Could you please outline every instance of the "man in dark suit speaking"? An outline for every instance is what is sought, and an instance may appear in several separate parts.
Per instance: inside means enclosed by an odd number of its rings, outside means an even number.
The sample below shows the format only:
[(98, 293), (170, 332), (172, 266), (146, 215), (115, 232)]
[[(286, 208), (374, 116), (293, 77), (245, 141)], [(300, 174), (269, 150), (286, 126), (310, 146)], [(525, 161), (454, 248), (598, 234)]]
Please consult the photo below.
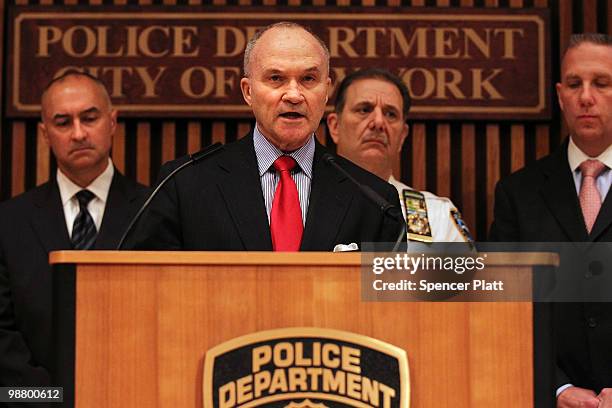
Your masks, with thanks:
[[(395, 240), (401, 229), (401, 222), (384, 216), (377, 206), (366, 200), (361, 191), (325, 159), (326, 150), (316, 140), (314, 133), (321, 121), (330, 90), (329, 53), (323, 42), (301, 26), (291, 23), (278, 23), (262, 30), (247, 44), (244, 57), (245, 76), (241, 81), (242, 94), (256, 117), (256, 125), (252, 134), (226, 146), (222, 151), (187, 168), (170, 180), (151, 204), (126, 246), (141, 249), (225, 250), (330, 251), (342, 244), (354, 247), (362, 242), (390, 242)], [(399, 201), (392, 186), (343, 159), (336, 158), (337, 162), (357, 180), (373, 189), (399, 209)], [(162, 168), (162, 175), (181, 163), (180, 159)]]
[(124, 228), (143, 200), (147, 189), (125, 178), (113, 167), (109, 154), (116, 125), (117, 112), (112, 108), (107, 91), (98, 79), (76, 72), (70, 72), (52, 82), (42, 96), (42, 122), (39, 129), (50, 146), (57, 161), (58, 171), (48, 182), (0, 205), (0, 386), (35, 386), (58, 385), (54, 380), (52, 370), (56, 350), (53, 345), (52, 308), (52, 282), (48, 259), (49, 251), (64, 249), (113, 249), (117, 244)]
[[(562, 61), (561, 82), (557, 84), (558, 99), (570, 132), (570, 138), (558, 151), (500, 181), (497, 186), (495, 198), (495, 217), (490, 237), (495, 241), (554, 242), (585, 242), (612, 241), (612, 196), (609, 192), (612, 181), (612, 69), (612, 39), (604, 34), (585, 34), (573, 36)], [(612, 356), (612, 306), (608, 303), (553, 303), (555, 338), (557, 352), (556, 385), (557, 407), (612, 407)], [(574, 271), (579, 274), (585, 271)]]

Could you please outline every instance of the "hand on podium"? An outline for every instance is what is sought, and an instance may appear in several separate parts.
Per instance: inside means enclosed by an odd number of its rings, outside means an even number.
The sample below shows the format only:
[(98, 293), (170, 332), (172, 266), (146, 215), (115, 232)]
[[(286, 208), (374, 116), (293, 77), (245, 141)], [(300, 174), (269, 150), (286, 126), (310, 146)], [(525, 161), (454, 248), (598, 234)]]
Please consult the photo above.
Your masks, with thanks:
[(557, 408), (598, 408), (600, 400), (593, 390), (572, 386), (563, 391), (557, 398)]

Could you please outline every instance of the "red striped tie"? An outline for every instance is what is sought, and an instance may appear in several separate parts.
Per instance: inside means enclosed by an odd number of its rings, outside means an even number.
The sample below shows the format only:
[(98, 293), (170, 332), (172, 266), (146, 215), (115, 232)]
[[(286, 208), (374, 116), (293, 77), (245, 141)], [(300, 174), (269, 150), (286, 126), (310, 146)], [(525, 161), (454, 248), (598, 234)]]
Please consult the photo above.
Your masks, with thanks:
[(274, 251), (298, 251), (300, 247), (303, 231), (303, 227), (301, 211), (297, 189), (294, 181), (291, 176), (291, 170), (295, 167), (296, 163), (292, 157), (288, 156), (280, 156), (272, 165), (280, 175), (280, 179), (275, 192), (272, 206), (270, 223), (272, 242)]

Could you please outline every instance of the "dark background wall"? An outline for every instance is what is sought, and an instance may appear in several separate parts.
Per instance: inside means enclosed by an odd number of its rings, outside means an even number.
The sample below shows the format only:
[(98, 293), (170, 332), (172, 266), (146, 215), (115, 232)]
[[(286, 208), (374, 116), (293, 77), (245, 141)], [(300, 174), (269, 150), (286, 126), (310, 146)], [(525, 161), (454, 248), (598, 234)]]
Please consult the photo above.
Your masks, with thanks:
[[(545, 155), (558, 146), (566, 134), (555, 99), (553, 103), (553, 115), (551, 121), (427, 121), (411, 122), (411, 131), (403, 150), (401, 163), (396, 167), (396, 176), (411, 186), (451, 198), (461, 210), (476, 239), (484, 239), (492, 218), (494, 186), (499, 178)], [(203, 2), (199, 0), (63, 0), (15, 0), (8, 2), (0, 0), (0, 13), (3, 18), (0, 33), (0, 62), (6, 62), (7, 22), (7, 8), (8, 4), (29, 5), (33, 10), (44, 5), (65, 5), (68, 13), (71, 5), (90, 5), (93, 11), (99, 4), (140, 5), (145, 8), (149, 5), (208, 5), (212, 7), (237, 6), (241, 7), (262, 6), (274, 11), (274, 6), (303, 6), (346, 7), (346, 11), (374, 6), (404, 7), (548, 8), (551, 16), (550, 42), (553, 82), (558, 81), (560, 56), (571, 33), (598, 32), (612, 34), (612, 0), (216, 0)], [(146, 184), (153, 183), (161, 163), (218, 141), (229, 142), (249, 131), (253, 121), (243, 119), (199, 120), (157, 118), (121, 120), (112, 153), (114, 164), (126, 174)], [(3, 113), (7, 86), (4, 72), (8, 66), (0, 64), (4, 73), (1, 88), (2, 124), (0, 131), (0, 200), (4, 200), (46, 181), (57, 165), (37, 131), (37, 120), (6, 120)], [(318, 131), (319, 140), (329, 146), (333, 145), (323, 124)]]

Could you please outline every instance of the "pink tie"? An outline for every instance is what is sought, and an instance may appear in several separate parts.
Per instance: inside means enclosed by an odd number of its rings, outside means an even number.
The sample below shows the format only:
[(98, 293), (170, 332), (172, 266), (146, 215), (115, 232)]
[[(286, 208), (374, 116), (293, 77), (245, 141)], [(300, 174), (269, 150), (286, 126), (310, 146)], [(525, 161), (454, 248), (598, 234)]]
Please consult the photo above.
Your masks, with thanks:
[(601, 207), (601, 196), (596, 184), (596, 180), (599, 175), (606, 167), (603, 163), (598, 160), (593, 160), (589, 159), (580, 164), (580, 169), (582, 173), (582, 181), (579, 195), (579, 199), (588, 233), (590, 233), (594, 224)]
[(271, 213), (271, 220), (270, 225), (272, 242), (274, 251), (298, 251), (300, 247), (303, 231), (303, 227), (300, 203), (296, 185), (290, 174), (296, 163), (292, 157), (288, 156), (280, 156), (273, 164), (274, 168), (279, 172), (280, 178), (274, 196)]

